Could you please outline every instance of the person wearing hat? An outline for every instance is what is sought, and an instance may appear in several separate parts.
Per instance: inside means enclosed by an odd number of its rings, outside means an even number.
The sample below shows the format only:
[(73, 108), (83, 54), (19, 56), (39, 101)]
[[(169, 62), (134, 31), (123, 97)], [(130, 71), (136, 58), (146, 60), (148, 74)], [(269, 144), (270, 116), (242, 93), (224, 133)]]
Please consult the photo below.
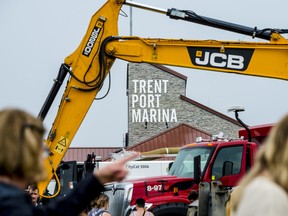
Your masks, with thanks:
[(155, 215), (151, 212), (146, 210), (145, 205), (145, 200), (143, 198), (140, 198), (136, 199), (136, 210), (131, 213), (130, 216), (153, 216)]

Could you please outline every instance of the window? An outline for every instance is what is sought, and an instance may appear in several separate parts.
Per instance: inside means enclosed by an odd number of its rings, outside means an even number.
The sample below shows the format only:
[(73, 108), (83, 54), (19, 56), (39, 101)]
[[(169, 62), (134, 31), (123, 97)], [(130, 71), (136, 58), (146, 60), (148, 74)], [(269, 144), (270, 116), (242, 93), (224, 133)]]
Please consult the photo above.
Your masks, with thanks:
[(240, 173), (241, 167), (242, 158), (243, 152), (243, 146), (238, 146), (234, 147), (227, 147), (220, 149), (220, 150), (217, 155), (214, 163), (212, 167), (212, 180), (216, 180), (220, 179), (223, 175), (223, 172), (224, 162), (232, 162), (232, 175)]
[(190, 148), (185, 148), (180, 151), (179, 152), (168, 174), (171, 175), (175, 175), (179, 177), (191, 177), (191, 179), (194, 175), (194, 157), (200, 155), (201, 161), (201, 172), (203, 173), (205, 167), (210, 156), (214, 149), (214, 147), (194, 147)]

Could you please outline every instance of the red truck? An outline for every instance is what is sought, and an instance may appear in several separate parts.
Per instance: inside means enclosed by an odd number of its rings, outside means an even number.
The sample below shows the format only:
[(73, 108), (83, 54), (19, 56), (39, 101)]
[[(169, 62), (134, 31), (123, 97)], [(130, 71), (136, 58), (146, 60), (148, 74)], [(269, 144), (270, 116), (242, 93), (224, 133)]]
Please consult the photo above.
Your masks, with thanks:
[(250, 127), (250, 130), (242, 129), (239, 130), (239, 139), (235, 140), (230, 140), (217, 136), (211, 138), (211, 140), (199, 140), (194, 143), (183, 146), (180, 150), (174, 162), (169, 171), (167, 176), (161, 176), (149, 178), (144, 178), (118, 183), (110, 184), (106, 186), (106, 192), (110, 198), (110, 206), (114, 207), (110, 209), (111, 215), (128, 216), (134, 207), (136, 198), (143, 197), (146, 201), (147, 205), (151, 207), (149, 209), (156, 216), (186, 216), (187, 208), (189, 202), (187, 198), (188, 194), (191, 190), (198, 190), (200, 181), (210, 183), (213, 181), (217, 181), (221, 182), (222, 188), (231, 188), (235, 186), (240, 179), (250, 168), (253, 164), (255, 154), (259, 145), (267, 136), (273, 124)]

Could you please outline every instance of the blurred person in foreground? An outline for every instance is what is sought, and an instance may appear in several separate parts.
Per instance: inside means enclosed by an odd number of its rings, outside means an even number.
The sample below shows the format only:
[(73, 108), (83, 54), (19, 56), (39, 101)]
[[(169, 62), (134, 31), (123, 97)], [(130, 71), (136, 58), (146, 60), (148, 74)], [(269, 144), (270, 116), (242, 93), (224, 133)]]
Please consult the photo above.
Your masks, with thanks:
[(231, 206), (233, 216), (279, 216), (287, 215), (288, 209), (288, 115), (286, 115), (273, 127), (264, 145), (259, 150), (257, 153), (254, 165), (246, 176), (241, 180), (239, 185), (236, 190), (232, 193)]
[(104, 184), (110, 182), (123, 180), (127, 174), (127, 170), (124, 163), (135, 158), (139, 155), (136, 153), (105, 167), (105, 169), (101, 169), (88, 176), (82, 181), (78, 185), (69, 195), (57, 201), (51, 202), (46, 206), (34, 207), (29, 196), (24, 190), (28, 185), (36, 183), (46, 178), (46, 171), (44, 167), (44, 151), (43, 140), (44, 128), (41, 120), (22, 110), (14, 109), (5, 109), (0, 112), (0, 203), (0, 216), (32, 216), (36, 215), (70, 216), (78, 216), (90, 203), (97, 196), (104, 190)]

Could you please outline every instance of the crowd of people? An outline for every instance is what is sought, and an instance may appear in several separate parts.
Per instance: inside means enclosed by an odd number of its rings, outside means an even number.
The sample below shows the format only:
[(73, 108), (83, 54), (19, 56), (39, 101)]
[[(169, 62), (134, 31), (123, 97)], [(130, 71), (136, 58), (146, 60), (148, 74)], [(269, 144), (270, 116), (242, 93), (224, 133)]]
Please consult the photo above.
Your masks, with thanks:
[[(103, 192), (105, 183), (123, 180), (127, 176), (126, 162), (140, 156), (136, 153), (131, 155), (89, 175), (74, 188), (70, 194), (59, 200), (44, 206), (39, 201), (39, 192), (36, 184), (45, 178), (47, 173), (44, 168), (44, 151), (43, 140), (44, 128), (41, 120), (22, 110), (18, 109), (4, 109), (0, 113), (0, 216), (17, 216), (21, 215), (26, 216), (41, 215), (50, 216), (77, 216), (81, 215), (96, 216), (112, 216), (108, 211), (109, 199)], [(236, 216), (258, 216), (287, 215), (288, 209), (288, 115), (286, 115), (272, 130), (265, 144), (259, 150), (254, 164), (247, 176), (243, 178), (236, 190), (232, 193), (233, 195), (230, 201), (231, 205), (231, 215)], [(129, 216), (153, 216), (153, 213), (148, 211), (145, 207), (145, 201), (142, 197), (136, 200), (136, 209)], [(188, 198), (191, 204), (188, 207), (187, 216), (191, 215), (196, 216), (198, 211), (198, 193), (194, 191), (189, 194)], [(92, 203), (91, 210), (86, 208)], [(27, 193), (24, 192), (28, 185)]]

